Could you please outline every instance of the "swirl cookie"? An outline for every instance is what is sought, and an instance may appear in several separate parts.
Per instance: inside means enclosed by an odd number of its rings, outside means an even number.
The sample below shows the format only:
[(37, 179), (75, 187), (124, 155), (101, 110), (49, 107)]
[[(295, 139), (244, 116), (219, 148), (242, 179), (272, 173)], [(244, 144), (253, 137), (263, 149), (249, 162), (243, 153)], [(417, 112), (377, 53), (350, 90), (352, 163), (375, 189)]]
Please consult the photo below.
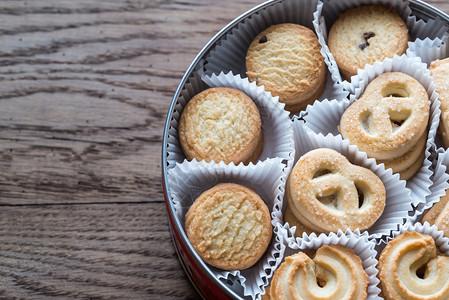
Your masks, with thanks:
[(325, 246), (318, 249), (313, 259), (301, 252), (285, 258), (285, 261), (281, 265), (274, 273), (270, 289), (270, 299), (275, 300), (300, 299), (337, 299), (341, 300), (348, 299), (366, 299), (367, 295), (368, 277), (363, 268), (361, 259), (351, 250), (341, 245)]
[(429, 211), (423, 216), (422, 223), (427, 221), (432, 225), (436, 225), (439, 230), (443, 231), (445, 236), (449, 238), (449, 188), (445, 195), (441, 197), (439, 202), (435, 203)]
[(392, 163), (397, 166), (393, 171), (400, 173), (402, 179), (409, 179), (419, 168), (421, 164), (416, 164), (417, 160), (422, 163), (427, 135), (427, 127), (430, 111), (429, 99), (426, 90), (417, 80), (406, 74), (398, 72), (388, 72), (380, 75), (368, 84), (362, 96), (347, 108), (340, 119), (340, 131), (343, 137), (373, 158), (388, 165)]
[(409, 300), (421, 299), (444, 300), (449, 299), (449, 257), (444, 255), (439, 255), (434, 239), (429, 235), (422, 234), (417, 232), (405, 232), (390, 241), (380, 255), (378, 266), (383, 295), (387, 300), (392, 299), (398, 299)]
[(350, 77), (357, 74), (357, 69), (363, 69), (366, 64), (372, 64), (376, 61), (382, 61), (386, 58), (392, 58), (395, 54), (402, 55), (407, 50), (409, 37), (406, 25), (400, 16), (390, 7), (386, 7), (378, 5), (368, 5), (350, 9), (339, 16), (330, 29), (328, 37), (328, 46), (344, 78), (349, 81)]
[(434, 82), (436, 86), (436, 91), (439, 95), (439, 100), (441, 103), (440, 107), (441, 111), (441, 115), (440, 122), (439, 131), (442, 137), (444, 145), (447, 149), (449, 146), (449, 58), (445, 58), (447, 59), (433, 61), (430, 66), (431, 75), (434, 79)]
[(178, 133), (182, 149), (188, 160), (193, 159), (218, 162), (223, 161), (227, 164), (233, 161), (236, 165), (242, 162), (246, 164), (250, 162), (255, 163), (263, 149), (263, 142), (262, 123), (259, 111), (253, 101), (244, 93), (236, 89), (224, 87), (209, 88), (194, 96), (187, 104), (181, 115), (178, 128)]
[(292, 213), (299, 222), (314, 232), (322, 232), (326, 233), (338, 231), (338, 229), (365, 230), (373, 225), (381, 215), (385, 206), (385, 188), (381, 180), (369, 169), (351, 164), (345, 157), (333, 149), (322, 148), (310, 151), (299, 159), (289, 176), (286, 187), (286, 197)]
[(323, 57), (320, 52), (321, 47), (314, 32), (308, 28), (297, 24), (286, 23), (284, 24), (273, 25), (257, 35), (250, 45), (246, 57), (246, 73), (250, 81), (264, 86), (265, 90), (270, 92), (274, 96), (279, 96), (279, 101), (286, 104), (285, 109), (291, 112), (297, 112), (304, 109), (321, 95), (325, 87), (326, 79), (326, 68)]
[(250, 188), (235, 183), (221, 183), (202, 193), (195, 201), (189, 209), (185, 217), (185, 226), (188, 239), (200, 257), (207, 263), (215, 267), (225, 270), (241, 270), (249, 268), (258, 262), (266, 250), (271, 240), (272, 232), (271, 218), (269, 210), (264, 201)]

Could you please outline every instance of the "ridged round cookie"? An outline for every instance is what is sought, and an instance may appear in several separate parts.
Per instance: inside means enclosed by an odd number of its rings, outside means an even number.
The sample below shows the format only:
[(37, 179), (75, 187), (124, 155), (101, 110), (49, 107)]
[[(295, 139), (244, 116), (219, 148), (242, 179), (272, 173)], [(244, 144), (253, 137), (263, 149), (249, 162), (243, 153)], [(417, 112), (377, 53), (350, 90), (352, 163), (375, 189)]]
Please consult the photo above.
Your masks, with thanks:
[(402, 55), (407, 50), (409, 37), (406, 25), (402, 19), (392, 8), (378, 5), (367, 5), (350, 9), (339, 16), (330, 29), (328, 37), (328, 43), (329, 49), (336, 61), (341, 73), (346, 80), (350, 80), (350, 77), (357, 74), (357, 69), (363, 69), (366, 64), (372, 64), (376, 61), (382, 61), (386, 58), (392, 58), (395, 54)]
[(270, 289), (270, 300), (285, 300), (296, 299), (300, 300), (329, 299), (347, 300), (360, 299), (366, 299), (369, 280), (367, 274), (364, 270), (360, 257), (355, 254), (353, 250), (347, 248), (342, 245), (325, 245), (318, 249), (313, 259), (302, 252), (286, 257), (284, 262), (281, 265), (274, 273)]
[(182, 149), (188, 160), (193, 159), (218, 162), (223, 161), (227, 164), (233, 161), (236, 165), (242, 162), (246, 164), (250, 162), (256, 162), (263, 148), (263, 142), (262, 123), (259, 111), (254, 102), (244, 93), (237, 89), (224, 87), (215, 87), (203, 91), (192, 98), (185, 107), (180, 118), (178, 129), (178, 133)]
[(270, 92), (274, 96), (279, 96), (279, 101), (286, 104), (285, 109), (291, 112), (297, 112), (304, 109), (321, 95), (324, 89), (326, 81), (326, 68), (323, 57), (320, 52), (321, 47), (314, 32), (308, 28), (297, 24), (285, 23), (271, 26), (257, 35), (250, 45), (246, 57), (246, 73), (250, 81), (264, 86), (265, 90)]
[(272, 234), (271, 216), (266, 204), (253, 189), (234, 183), (221, 183), (202, 193), (195, 201), (189, 209), (186, 215), (185, 227), (188, 238), (193, 247), (201, 258), (207, 263), (215, 267), (225, 270), (243, 270), (251, 267), (260, 259), (266, 250), (271, 240)]
[(433, 61), (430, 66), (431, 75), (434, 79), (434, 82), (436, 86), (436, 91), (439, 95), (438, 99), (441, 103), (440, 108), (441, 110), (440, 125), (438, 129), (442, 137), (443, 142), (445, 147), (448, 148), (449, 146), (449, 58), (445, 58), (447, 59)]
[(390, 300), (402, 299), (405, 300), (425, 299), (440, 300), (445, 300), (449, 299), (449, 257), (444, 255), (439, 255), (435, 242), (432, 236), (415, 232), (406, 232), (397, 236), (389, 242), (380, 255), (378, 266), (383, 295), (385, 299)]

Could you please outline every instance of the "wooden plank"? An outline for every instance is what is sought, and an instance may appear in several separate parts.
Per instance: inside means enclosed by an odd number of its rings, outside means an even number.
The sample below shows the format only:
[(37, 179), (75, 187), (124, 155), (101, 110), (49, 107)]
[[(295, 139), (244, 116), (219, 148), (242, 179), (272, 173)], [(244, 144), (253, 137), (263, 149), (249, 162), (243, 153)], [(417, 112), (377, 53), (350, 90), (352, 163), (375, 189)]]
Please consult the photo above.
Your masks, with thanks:
[(0, 286), (0, 298), (47, 299), (52, 297), (61, 298), (104, 299), (185, 299), (198, 297), (187, 280), (175, 254), (166, 221), (166, 213), (160, 205), (152, 203), (142, 204), (112, 204), (82, 205), (3, 207), (0, 211)]
[(159, 1), (142, 2), (124, 1), (60, 1), (52, 3), (46, 1), (16, 2), (0, 2), (0, 17), (2, 21), (0, 32), (0, 79), (3, 83), (0, 87), (0, 191), (0, 204), (8, 204), (130, 202), (140, 202), (154, 199), (162, 202), (160, 161), (163, 126), (171, 98), (183, 73), (202, 46), (223, 26), (233, 18), (255, 4), (256, 1), (220, 4), (221, 10), (217, 13), (216, 6), (221, 1), (202, 1), (185, 2)]

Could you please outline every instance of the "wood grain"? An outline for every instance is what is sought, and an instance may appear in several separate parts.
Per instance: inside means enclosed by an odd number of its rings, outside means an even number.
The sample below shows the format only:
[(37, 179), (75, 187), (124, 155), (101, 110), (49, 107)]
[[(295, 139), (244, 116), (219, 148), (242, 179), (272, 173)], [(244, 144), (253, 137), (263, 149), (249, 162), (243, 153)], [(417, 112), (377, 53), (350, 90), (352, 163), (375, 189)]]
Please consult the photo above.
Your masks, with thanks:
[[(161, 0), (139, 1), (112, 0), (100, 1), (51, 1), (37, 0), (33, 1), (0, 1), (0, 8), (0, 122), (0, 299), (199, 299), (198, 295), (187, 279), (176, 257), (169, 233), (161, 183), (161, 144), (165, 117), (173, 94), (185, 70), (199, 51), (214, 34), (233, 19), (261, 1), (187, 0), (183, 1)], [(427, 1), (449, 13), (449, 4), (445, 1)]]

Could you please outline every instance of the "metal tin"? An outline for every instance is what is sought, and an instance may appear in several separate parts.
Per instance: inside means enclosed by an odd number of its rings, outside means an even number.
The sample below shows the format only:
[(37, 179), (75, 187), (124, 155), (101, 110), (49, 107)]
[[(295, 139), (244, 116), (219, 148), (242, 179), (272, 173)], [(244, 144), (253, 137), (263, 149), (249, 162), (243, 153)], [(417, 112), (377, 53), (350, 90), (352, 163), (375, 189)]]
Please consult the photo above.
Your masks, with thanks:
[[(184, 231), (183, 226), (175, 215), (167, 179), (168, 164), (167, 159), (167, 142), (171, 119), (172, 119), (176, 103), (188, 79), (192, 74), (199, 63), (220, 40), (224, 36), (228, 33), (238, 24), (248, 17), (267, 7), (282, 1), (283, 0), (273, 0), (262, 3), (236, 18), (216, 34), (203, 48), (198, 54), (188, 68), (181, 80), (173, 96), (166, 120), (164, 130), (162, 145), (162, 185), (168, 216), (170, 231), (177, 254), (186, 274), (201, 296), (205, 299), (244, 299), (225, 284), (217, 279), (210, 271), (192, 248)], [(434, 7), (420, 0), (408, 0), (410, 8), (415, 16), (426, 21), (430, 19), (434, 19), (438, 17), (449, 25), (449, 15)]]

